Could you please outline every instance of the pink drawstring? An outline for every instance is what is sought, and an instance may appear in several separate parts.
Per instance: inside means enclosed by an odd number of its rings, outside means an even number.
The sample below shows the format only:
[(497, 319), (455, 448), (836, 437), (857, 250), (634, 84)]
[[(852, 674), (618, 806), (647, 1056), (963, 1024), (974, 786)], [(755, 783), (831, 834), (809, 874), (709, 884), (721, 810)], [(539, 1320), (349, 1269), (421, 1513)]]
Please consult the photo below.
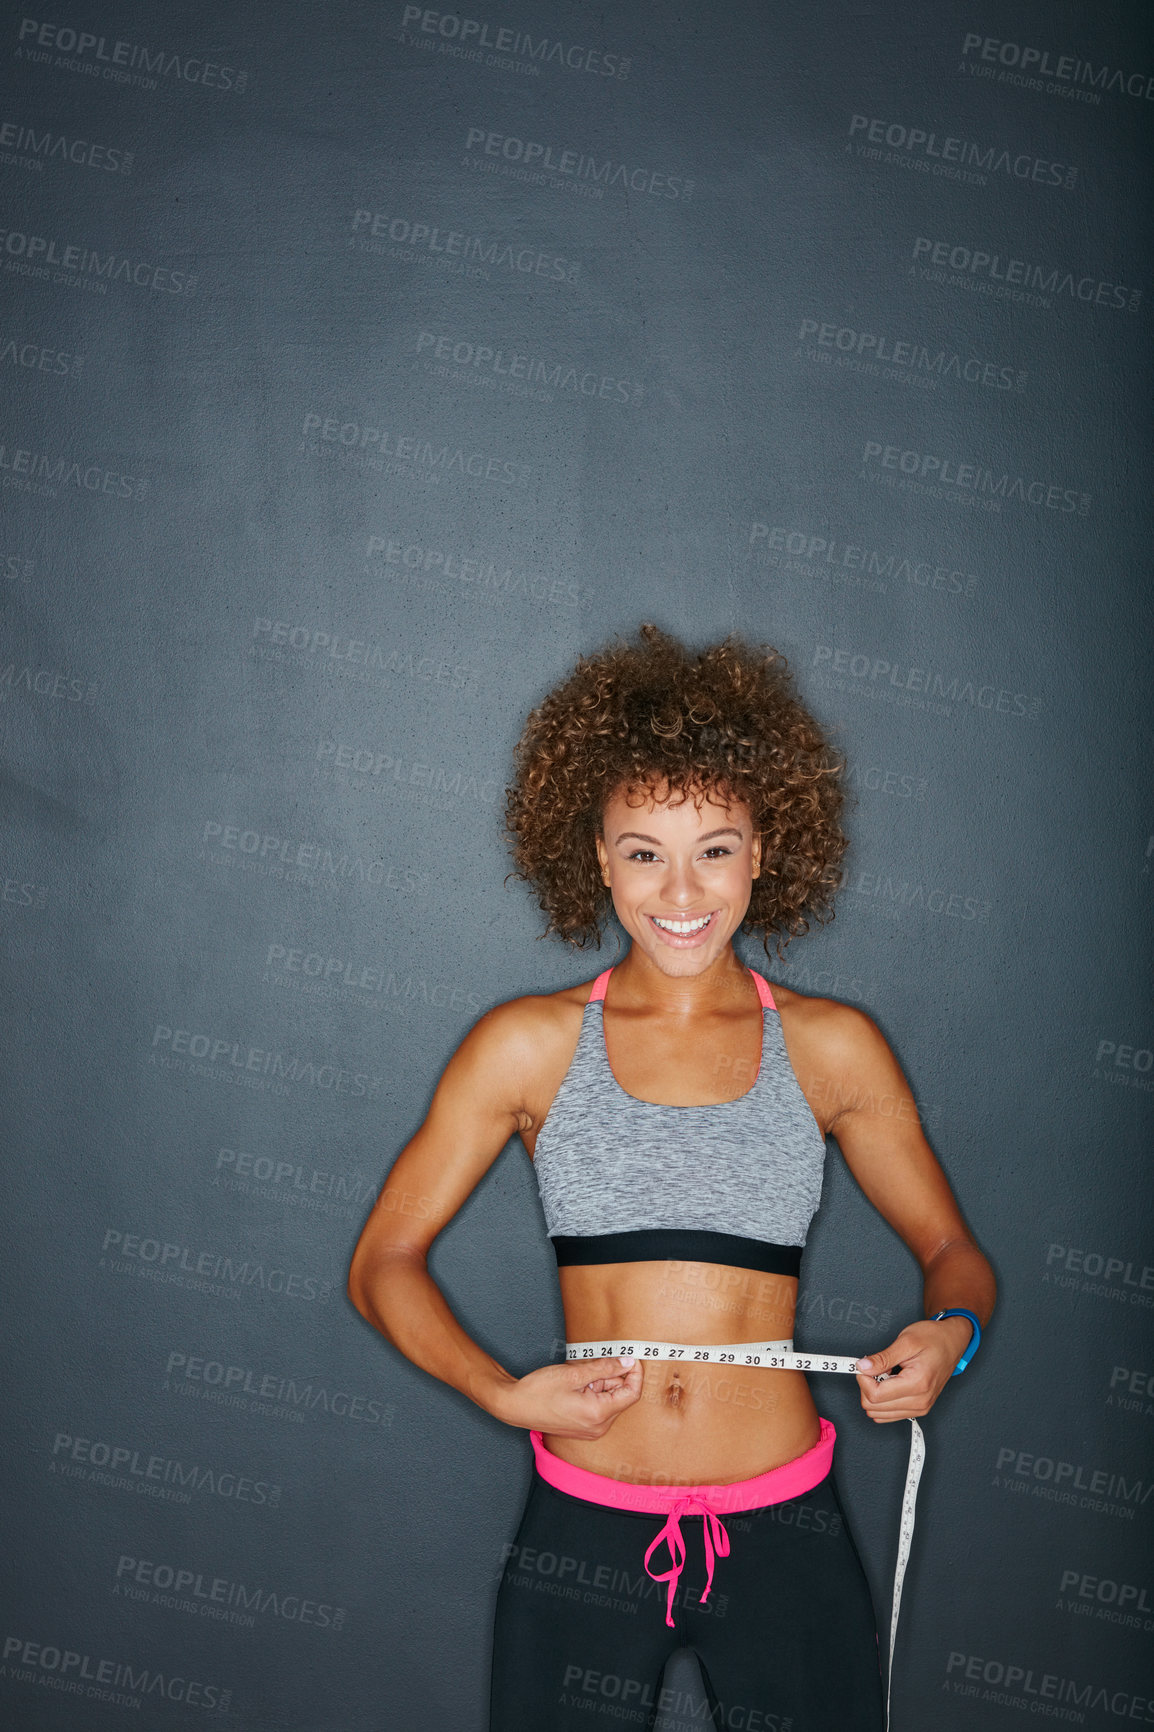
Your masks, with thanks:
[[(703, 1536), (707, 1571), (706, 1586), (700, 1597), (702, 1604), (708, 1597), (713, 1582), (715, 1556), (727, 1557), (730, 1552), (729, 1536), (722, 1522), (701, 1498), (691, 1495), (675, 1500), (662, 1528), (645, 1553), (644, 1566), (651, 1580), (668, 1583), (665, 1623), (671, 1628), (675, 1627), (672, 1611), (679, 1578), (686, 1560), (686, 1548), (680, 1525), (681, 1515), (701, 1513), (703, 1519)], [(655, 1572), (649, 1568), (649, 1559), (662, 1542), (667, 1543), (672, 1567), (665, 1572)]]

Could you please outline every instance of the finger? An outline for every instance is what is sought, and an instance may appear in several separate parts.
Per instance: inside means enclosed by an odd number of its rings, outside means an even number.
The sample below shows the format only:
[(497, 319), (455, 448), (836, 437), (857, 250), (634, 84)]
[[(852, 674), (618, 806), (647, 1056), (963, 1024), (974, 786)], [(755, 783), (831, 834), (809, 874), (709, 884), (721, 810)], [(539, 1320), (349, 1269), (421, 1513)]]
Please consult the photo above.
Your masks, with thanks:
[(909, 1359), (916, 1349), (917, 1344), (907, 1341), (904, 1333), (886, 1348), (862, 1357), (857, 1362), (859, 1371), (875, 1375), (882, 1373), (894, 1373), (904, 1359)]
[[(881, 1371), (871, 1371), (869, 1375), (872, 1382), (879, 1385), (898, 1376), (903, 1370), (903, 1363), (896, 1363), (887, 1370)], [(870, 1361), (859, 1361), (859, 1365), (868, 1365)]]
[(864, 1395), (861, 1404), (863, 1411), (871, 1417), (909, 1417), (927, 1412), (934, 1401), (931, 1392), (916, 1389), (902, 1392), (892, 1397), (873, 1400)]
[(642, 1378), (641, 1362), (633, 1356), (623, 1356), (619, 1358), (586, 1362), (581, 1367), (581, 1376), (586, 1377), (591, 1365), (606, 1366), (607, 1370), (600, 1375), (589, 1380), (583, 1387), (592, 1387), (599, 1390), (626, 1385), (640, 1389)]
[(575, 1381), (586, 1382), (609, 1376), (619, 1376), (633, 1368), (638, 1362), (633, 1354), (621, 1356), (609, 1356), (583, 1361), (568, 1361), (565, 1368), (573, 1375)]
[(923, 1418), (929, 1410), (926, 1405), (913, 1405), (894, 1410), (887, 1410), (883, 1412), (870, 1412), (868, 1416), (876, 1423), (883, 1424), (906, 1420)]
[[(901, 1391), (909, 1388), (912, 1380), (907, 1372), (904, 1377), (897, 1371), (879, 1373), (857, 1374), (858, 1385), (864, 1397), (883, 1399), (892, 1399), (895, 1394), (900, 1395)], [(890, 1386), (896, 1384), (901, 1387), (895, 1392)]]
[(867, 1390), (862, 1393), (861, 1405), (863, 1410), (872, 1416), (878, 1414), (890, 1415), (903, 1413), (912, 1408), (916, 1408), (920, 1411), (927, 1411), (934, 1398), (931, 1392), (920, 1388), (912, 1388), (874, 1396)]
[(641, 1390), (639, 1381), (623, 1378), (605, 1391), (605, 1397), (611, 1400), (617, 1406), (630, 1405), (640, 1397)]
[(864, 1395), (881, 1402), (888, 1402), (911, 1394), (918, 1395), (927, 1391), (931, 1385), (927, 1376), (907, 1366), (901, 1371), (866, 1375), (858, 1374), (858, 1384)]

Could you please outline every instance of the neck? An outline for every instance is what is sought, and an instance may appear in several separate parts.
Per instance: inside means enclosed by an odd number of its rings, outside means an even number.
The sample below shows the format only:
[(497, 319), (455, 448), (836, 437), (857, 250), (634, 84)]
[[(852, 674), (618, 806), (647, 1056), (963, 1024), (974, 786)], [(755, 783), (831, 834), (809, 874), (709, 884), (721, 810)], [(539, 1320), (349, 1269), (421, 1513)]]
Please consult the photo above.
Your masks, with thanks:
[(686, 1017), (733, 1007), (735, 995), (750, 997), (755, 989), (749, 972), (730, 945), (700, 974), (668, 976), (635, 944), (622, 962), (614, 966), (613, 994), (616, 1001), (638, 1008), (643, 1006), (664, 1015)]

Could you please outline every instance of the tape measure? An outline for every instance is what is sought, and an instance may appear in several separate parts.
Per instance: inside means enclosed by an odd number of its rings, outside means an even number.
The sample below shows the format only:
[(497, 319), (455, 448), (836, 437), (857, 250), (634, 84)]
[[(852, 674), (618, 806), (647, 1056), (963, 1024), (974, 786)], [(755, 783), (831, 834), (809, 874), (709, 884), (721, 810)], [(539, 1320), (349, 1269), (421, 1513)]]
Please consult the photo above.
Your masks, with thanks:
[[(630, 1355), (642, 1362), (649, 1360), (851, 1375), (858, 1375), (858, 1356), (795, 1352), (792, 1339), (766, 1342), (747, 1342), (706, 1346), (636, 1340), (566, 1343), (566, 1361), (578, 1361)], [(914, 1533), (917, 1492), (925, 1460), (925, 1437), (916, 1419), (911, 1419), (911, 1442), (899, 1522), (899, 1534), (893, 1586), (886, 1699), (886, 1723), (888, 1728), (894, 1656), (902, 1590)], [(900, 1366), (878, 1376), (880, 1382), (900, 1372)]]
[(662, 1342), (617, 1340), (566, 1344), (566, 1360), (579, 1360), (630, 1355), (640, 1359), (748, 1366), (753, 1368), (827, 1372), (857, 1374), (856, 1357), (794, 1352), (792, 1339), (766, 1342), (747, 1342), (704, 1347)]

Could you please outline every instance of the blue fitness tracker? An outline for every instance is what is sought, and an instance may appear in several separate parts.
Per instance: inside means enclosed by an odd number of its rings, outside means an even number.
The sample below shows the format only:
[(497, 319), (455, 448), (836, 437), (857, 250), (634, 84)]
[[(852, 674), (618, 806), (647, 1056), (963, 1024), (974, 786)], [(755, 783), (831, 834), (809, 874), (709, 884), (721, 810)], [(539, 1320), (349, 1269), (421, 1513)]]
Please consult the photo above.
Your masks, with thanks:
[(981, 1328), (978, 1318), (969, 1310), (962, 1308), (953, 1308), (940, 1311), (929, 1320), (937, 1321), (953, 1316), (960, 1316), (968, 1319), (972, 1327), (972, 1335), (969, 1343), (951, 1375), (956, 1376), (965, 1370), (980, 1344), (981, 1338)]

